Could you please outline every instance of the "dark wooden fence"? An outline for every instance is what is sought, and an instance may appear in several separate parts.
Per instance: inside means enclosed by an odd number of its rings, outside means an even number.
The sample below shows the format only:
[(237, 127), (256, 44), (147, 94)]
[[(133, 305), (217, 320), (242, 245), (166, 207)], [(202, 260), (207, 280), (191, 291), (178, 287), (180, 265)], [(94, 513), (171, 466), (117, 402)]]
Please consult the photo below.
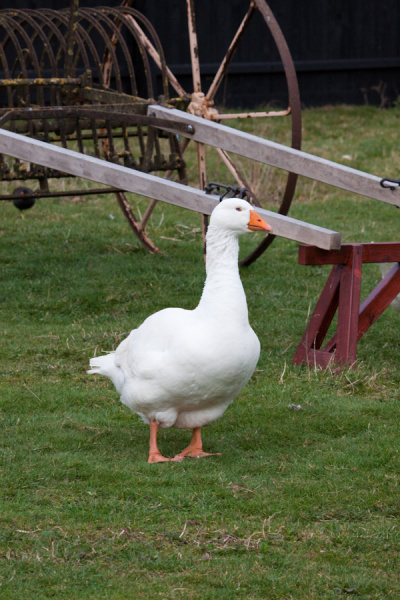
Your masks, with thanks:
[[(299, 82), (302, 105), (309, 106), (341, 103), (360, 104), (368, 103), (387, 106), (396, 101), (400, 95), (400, 1), (395, 0), (269, 0), (269, 4), (285, 36), (295, 64)], [(219, 94), (218, 101), (228, 106), (251, 107), (267, 103), (284, 105), (286, 100), (286, 83), (278, 53), (270, 34), (261, 19), (257, 19), (250, 27), (234, 58), (228, 77)], [(201, 69), (205, 89), (215, 73), (248, 4), (245, 0), (195, 0)], [(187, 27), (186, 0), (137, 0), (132, 4), (151, 20), (161, 39), (168, 63), (187, 91), (191, 92), (191, 73)], [(3, 0), (1, 8), (63, 8), (69, 5), (68, 0)], [(81, 0), (81, 6), (98, 6), (102, 0)], [(120, 5), (119, 0), (108, 0), (103, 3), (114, 6)]]

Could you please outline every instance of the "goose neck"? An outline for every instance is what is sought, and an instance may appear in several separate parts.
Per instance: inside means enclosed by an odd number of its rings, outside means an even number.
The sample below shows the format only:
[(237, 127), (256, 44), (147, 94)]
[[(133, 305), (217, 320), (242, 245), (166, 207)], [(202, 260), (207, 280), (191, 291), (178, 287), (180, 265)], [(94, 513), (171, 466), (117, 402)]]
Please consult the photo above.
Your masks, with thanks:
[(199, 307), (207, 308), (207, 311), (219, 312), (223, 311), (232, 312), (230, 311), (239, 312), (247, 319), (247, 303), (240, 277), (238, 263), (239, 245), (237, 236), (232, 234), (218, 231), (216, 236), (210, 228), (207, 234), (206, 279)]

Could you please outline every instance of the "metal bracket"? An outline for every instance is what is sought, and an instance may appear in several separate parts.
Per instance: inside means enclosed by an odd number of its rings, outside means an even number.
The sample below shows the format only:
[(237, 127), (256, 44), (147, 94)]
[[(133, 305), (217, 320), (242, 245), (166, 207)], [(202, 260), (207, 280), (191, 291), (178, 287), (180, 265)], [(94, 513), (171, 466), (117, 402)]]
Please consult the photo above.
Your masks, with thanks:
[[(388, 188), (394, 191), (396, 187), (400, 187), (400, 179), (398, 179), (382, 178), (380, 182), (381, 187), (386, 188)], [(387, 183), (389, 185), (384, 185)]]
[[(250, 191), (246, 187), (241, 188), (237, 186), (232, 187), (224, 184), (214, 182), (210, 182), (205, 188), (206, 194), (211, 194), (219, 196), (220, 202), (226, 198), (234, 198), (245, 199), (250, 202), (252, 195)], [(221, 188), (222, 188), (226, 191), (221, 194)]]

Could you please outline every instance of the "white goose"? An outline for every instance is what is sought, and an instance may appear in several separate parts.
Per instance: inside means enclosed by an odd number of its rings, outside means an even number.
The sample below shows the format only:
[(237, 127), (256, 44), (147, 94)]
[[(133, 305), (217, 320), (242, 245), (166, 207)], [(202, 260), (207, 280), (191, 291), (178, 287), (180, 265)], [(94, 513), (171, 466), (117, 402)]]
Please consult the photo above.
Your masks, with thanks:
[[(150, 425), (150, 445), (148, 462), (180, 461), (185, 457), (202, 457), (210, 455), (202, 450), (201, 427), (219, 418), (252, 376), (260, 354), (259, 340), (249, 324), (247, 304), (238, 269), (238, 236), (251, 231), (272, 231), (271, 227), (261, 218), (246, 200), (230, 198), (223, 201), (213, 210), (207, 234), (206, 280), (200, 302), (194, 310), (167, 308), (150, 316), (122, 342), (114, 352), (90, 359), (90, 373), (97, 373), (110, 378), (117, 390), (123, 403)], [(159, 427), (164, 428), (174, 427), (193, 429), (190, 445), (172, 459), (162, 456), (157, 445), (157, 432)]]

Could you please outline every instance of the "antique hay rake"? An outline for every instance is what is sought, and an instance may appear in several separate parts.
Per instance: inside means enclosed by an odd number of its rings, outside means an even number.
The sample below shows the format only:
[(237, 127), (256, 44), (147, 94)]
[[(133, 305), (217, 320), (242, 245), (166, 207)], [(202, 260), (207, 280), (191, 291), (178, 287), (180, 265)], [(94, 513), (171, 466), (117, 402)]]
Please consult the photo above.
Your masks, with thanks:
[[(0, 10), (0, 63), (3, 74), (0, 83), (0, 125), (14, 132), (90, 155), (146, 173), (161, 173), (182, 183), (187, 182), (184, 154), (189, 141), (177, 139), (182, 132), (177, 123), (174, 135), (162, 130), (162, 121), (147, 114), (149, 103), (175, 107), (210, 120), (219, 121), (238, 116), (219, 112), (215, 103), (220, 87), (224, 84), (235, 52), (251, 33), (253, 25), (263, 28), (279, 54), (287, 85), (287, 103), (283, 110), (251, 113), (251, 117), (285, 117), (290, 131), (292, 147), (300, 149), (301, 140), (301, 122), (300, 101), (295, 71), (287, 45), (273, 14), (264, 0), (243, 1), (243, 15), (208, 89), (204, 91), (200, 74), (199, 49), (193, 0), (187, 0), (188, 32), (193, 85), (193, 92), (188, 93), (168, 67), (158, 35), (147, 18), (131, 6), (133, 0), (124, 0), (119, 8), (79, 8), (79, 0), (71, 0), (70, 10)], [(141, 242), (151, 253), (160, 251), (147, 234), (146, 226), (157, 201), (150, 201), (141, 221), (135, 216), (125, 190), (116, 187), (109, 189), (74, 189), (59, 191), (52, 184), (53, 180), (71, 175), (30, 162), (11, 161), (0, 156), (0, 180), (7, 182), (37, 181), (40, 186), (29, 194), (29, 189), (23, 188), (25, 201), (40, 198), (113, 192), (130, 226)], [(217, 151), (229, 177), (250, 190), (253, 203), (260, 207), (261, 202), (251, 190), (251, 186), (242, 170), (225, 150), (217, 147)], [(297, 174), (288, 173), (278, 212), (283, 215), (288, 213), (296, 186)], [(198, 165), (198, 186), (203, 190), (206, 183), (206, 146), (196, 142)], [(275, 237), (267, 236), (259, 247), (244, 261), (248, 264), (261, 254)], [(0, 195), (0, 200), (18, 200), (18, 193)], [(203, 231), (208, 223), (203, 216)], [(238, 117), (249, 117), (248, 112)]]

